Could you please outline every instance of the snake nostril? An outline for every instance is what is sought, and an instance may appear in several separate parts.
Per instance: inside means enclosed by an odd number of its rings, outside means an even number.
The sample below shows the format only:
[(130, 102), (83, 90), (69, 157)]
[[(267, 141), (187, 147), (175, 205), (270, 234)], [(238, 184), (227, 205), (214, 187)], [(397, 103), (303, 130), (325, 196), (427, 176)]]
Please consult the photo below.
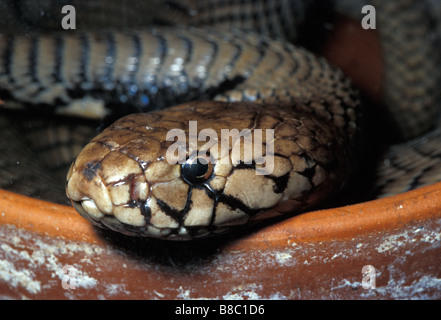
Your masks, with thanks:
[(212, 176), (213, 170), (213, 166), (211, 162), (207, 158), (203, 157), (194, 157), (196, 158), (191, 158), (186, 161), (181, 167), (182, 172), (182, 176), (184, 180), (191, 184), (204, 182), (208, 180)]

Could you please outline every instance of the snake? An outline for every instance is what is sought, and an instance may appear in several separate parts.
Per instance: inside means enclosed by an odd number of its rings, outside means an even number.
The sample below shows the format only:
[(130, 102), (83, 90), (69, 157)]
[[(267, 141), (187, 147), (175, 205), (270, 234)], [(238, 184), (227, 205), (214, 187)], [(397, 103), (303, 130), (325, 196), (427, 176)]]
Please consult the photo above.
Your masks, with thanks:
[[(39, 106), (59, 114), (104, 118), (113, 110), (122, 110), (128, 114), (112, 124), (88, 143), (72, 163), (67, 175), (66, 194), (78, 213), (95, 225), (129, 235), (175, 240), (186, 240), (219, 234), (246, 224), (276, 216), (302, 212), (332, 198), (350, 185), (351, 177), (362, 169), (359, 161), (365, 151), (366, 113), (360, 93), (349, 78), (323, 58), (291, 42), (297, 36), (290, 31), (297, 21), (287, 18), (295, 4), (310, 2), (282, 1), (276, 4), (261, 0), (227, 4), (219, 0), (207, 1), (168, 1), (178, 14), (186, 13), (190, 26), (158, 26), (148, 29), (83, 31), (74, 33), (57, 32), (1, 36), (0, 41), (0, 86), (6, 97), (20, 102), (28, 109)], [(436, 119), (438, 96), (436, 91), (439, 72), (430, 73), (439, 62), (434, 50), (438, 45), (437, 37), (426, 37), (426, 47), (419, 46), (421, 37), (435, 28), (425, 15), (430, 13), (430, 2), (404, 0), (385, 4), (373, 1), (378, 10), (381, 37), (389, 55), (384, 64), (393, 69), (404, 69), (396, 62), (405, 59), (418, 71), (386, 83), (385, 105), (394, 106), (385, 112), (393, 114), (391, 124), (406, 141), (392, 146), (383, 155), (376, 172), (380, 178), (376, 188), (384, 195), (405, 191), (439, 180), (439, 152), (440, 129), (427, 119)], [(404, 55), (394, 44), (396, 25), (387, 27), (386, 18), (399, 11), (403, 23), (418, 22), (409, 33), (403, 33), (411, 56), (398, 59), (394, 54)], [(216, 26), (217, 21), (224, 25), (226, 21), (257, 22), (252, 26), (236, 28)], [(182, 133), (185, 138), (179, 145), (177, 139), (169, 139), (170, 132)], [(419, 84), (417, 91), (407, 91), (407, 83)], [(251, 141), (252, 152), (244, 149), (245, 141)], [(210, 148), (205, 147), (209, 136), (215, 144)], [(265, 132), (264, 139), (256, 140), (258, 132)], [(197, 125), (197, 132), (191, 131), (191, 122)], [(186, 8), (191, 4), (197, 7), (195, 12)], [(174, 147), (175, 151), (170, 162), (170, 149)]]

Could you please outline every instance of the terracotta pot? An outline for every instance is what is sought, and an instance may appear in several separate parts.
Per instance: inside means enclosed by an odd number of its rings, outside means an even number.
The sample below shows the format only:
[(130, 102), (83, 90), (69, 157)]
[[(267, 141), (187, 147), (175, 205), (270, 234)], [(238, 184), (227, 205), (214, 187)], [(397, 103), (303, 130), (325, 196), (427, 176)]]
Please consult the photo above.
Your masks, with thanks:
[[(299, 215), (257, 230), (250, 231), (244, 236), (237, 235), (187, 243), (132, 238), (96, 229), (69, 207), (53, 204), (0, 190), (0, 236), (2, 240), (2, 260), (11, 264), (9, 269), (0, 269), (0, 291), (4, 298), (77, 298), (85, 299), (108, 298), (114, 299), (239, 298), (306, 298), (320, 299), (327, 298), (440, 298), (439, 286), (441, 251), (441, 183), (389, 198), (328, 210), (317, 211)], [(365, 289), (362, 268), (370, 264), (376, 269), (375, 289)]]

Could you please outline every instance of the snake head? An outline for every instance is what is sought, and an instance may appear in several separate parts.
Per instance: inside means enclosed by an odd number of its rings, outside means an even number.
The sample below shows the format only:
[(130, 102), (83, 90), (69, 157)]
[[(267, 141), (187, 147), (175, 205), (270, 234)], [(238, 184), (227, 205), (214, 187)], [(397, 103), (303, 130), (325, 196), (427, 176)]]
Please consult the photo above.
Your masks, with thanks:
[[(281, 108), (275, 113), (257, 104), (239, 105), (217, 102), (185, 104), (161, 111), (144, 114), (132, 114), (119, 120), (95, 138), (86, 146), (72, 165), (67, 177), (66, 192), (76, 210), (84, 217), (96, 225), (108, 228), (130, 235), (183, 240), (220, 233), (253, 220), (303, 209), (312, 205), (329, 195), (336, 175), (325, 170), (327, 162), (336, 160), (329, 151), (328, 139), (332, 139), (332, 134), (327, 133), (325, 127), (317, 122), (309, 122), (309, 130), (302, 121), (291, 118), (293, 110), (285, 111)], [(256, 136), (252, 136), (252, 152), (246, 149), (246, 137), (239, 140), (239, 147), (235, 150), (232, 136), (222, 137), (223, 128), (238, 128), (238, 133), (246, 129), (255, 134), (257, 129), (269, 129), (256, 148)], [(192, 144), (191, 121), (196, 121), (198, 128), (196, 135), (204, 131), (213, 143), (207, 148), (207, 138)], [(169, 140), (170, 132), (181, 133), (185, 140), (180, 140), (178, 135)], [(311, 132), (322, 134), (320, 142)]]

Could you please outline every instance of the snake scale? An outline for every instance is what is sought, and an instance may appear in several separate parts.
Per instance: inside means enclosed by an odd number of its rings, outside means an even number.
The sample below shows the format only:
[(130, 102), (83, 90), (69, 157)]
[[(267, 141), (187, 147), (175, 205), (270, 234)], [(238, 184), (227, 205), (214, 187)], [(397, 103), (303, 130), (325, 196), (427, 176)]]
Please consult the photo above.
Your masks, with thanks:
[[(174, 14), (166, 19), (178, 19), (196, 27), (156, 27), (146, 30), (58, 32), (40, 34), (4, 35), (0, 38), (0, 84), (5, 100), (19, 101), (28, 110), (40, 107), (55, 113), (104, 118), (113, 110), (131, 114), (118, 120), (93, 139), (82, 151), (69, 170), (66, 191), (77, 211), (94, 224), (131, 235), (183, 240), (219, 233), (249, 221), (306, 210), (334, 196), (346, 186), (357, 171), (357, 161), (363, 154), (364, 119), (361, 98), (350, 80), (323, 59), (282, 39), (297, 40), (296, 25), (305, 20), (304, 13), (315, 8), (311, 1), (289, 1), (271, 2), (263, 0), (232, 2), (214, 1), (167, 1), (166, 5)], [(403, 191), (439, 180), (440, 131), (428, 119), (436, 119), (438, 96), (436, 84), (440, 77), (436, 50), (439, 40), (434, 36), (425, 37), (425, 47), (419, 46), (422, 36), (436, 34), (437, 20), (429, 21), (424, 14), (431, 14), (430, 6), (438, 7), (431, 2), (400, 0), (386, 5), (374, 2), (378, 12), (380, 36), (393, 57), (395, 43), (390, 40), (397, 27), (384, 22), (388, 14), (401, 12), (394, 21), (417, 23), (410, 32), (401, 35), (408, 43), (408, 51), (399, 50), (400, 57), (385, 60), (386, 68), (404, 69), (397, 61), (405, 60), (415, 72), (407, 70), (399, 81), (386, 81), (385, 100), (394, 126), (405, 139), (423, 134), (425, 136), (391, 147), (379, 164), (377, 189), (382, 196)], [(217, 148), (209, 149), (208, 156), (224, 162), (193, 162), (193, 157), (206, 141), (199, 141), (192, 148), (184, 142), (186, 154), (176, 157), (181, 163), (169, 164), (166, 151), (176, 142), (165, 138), (171, 129), (180, 129), (191, 141), (190, 121), (196, 121), (199, 132), (208, 128), (222, 142), (222, 129), (273, 130), (274, 138), (259, 146), (273, 160), (273, 170), (261, 176), (255, 173), (264, 166), (242, 147), (234, 158), (231, 146), (226, 154)], [(407, 83), (419, 84), (418, 90), (408, 91)], [(301, 12), (293, 20), (291, 10)], [(268, 152), (270, 142), (275, 149)], [(232, 143), (234, 137), (225, 140)]]

